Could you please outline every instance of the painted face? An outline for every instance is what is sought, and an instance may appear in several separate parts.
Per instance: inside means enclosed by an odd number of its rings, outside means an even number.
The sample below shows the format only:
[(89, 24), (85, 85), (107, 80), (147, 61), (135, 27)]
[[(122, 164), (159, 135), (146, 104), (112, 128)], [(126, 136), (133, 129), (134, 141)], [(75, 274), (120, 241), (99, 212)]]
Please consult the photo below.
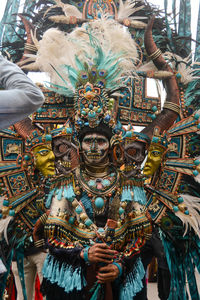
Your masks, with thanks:
[(141, 168), (141, 164), (143, 161), (145, 157), (145, 144), (139, 141), (135, 141), (133, 142), (128, 144), (124, 146), (125, 165), (125, 170), (124, 175), (130, 177), (130, 176), (134, 176), (137, 174), (139, 174)]
[(54, 166), (55, 157), (53, 151), (46, 145), (41, 145), (34, 148), (33, 151), (36, 162), (36, 167), (45, 177), (51, 175), (51, 176), (55, 174), (55, 164)]
[(164, 150), (163, 148), (157, 145), (158, 146), (154, 145), (156, 146), (150, 146), (148, 153), (147, 160), (144, 166), (143, 173), (147, 176), (152, 176), (158, 169), (160, 165), (162, 158)]
[(109, 146), (109, 140), (103, 135), (96, 133), (92, 133), (90, 134), (86, 134), (84, 138), (83, 137), (82, 146), (83, 158), (85, 162), (92, 165), (96, 165), (103, 162), (107, 160), (108, 156)]

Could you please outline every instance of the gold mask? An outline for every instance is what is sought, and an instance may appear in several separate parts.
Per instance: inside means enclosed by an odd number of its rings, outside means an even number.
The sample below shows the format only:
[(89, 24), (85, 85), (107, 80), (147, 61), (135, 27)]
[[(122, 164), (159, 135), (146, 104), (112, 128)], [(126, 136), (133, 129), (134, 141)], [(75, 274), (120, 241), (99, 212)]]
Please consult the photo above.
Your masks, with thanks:
[(165, 150), (163, 147), (153, 144), (155, 145), (151, 145), (149, 149), (146, 163), (145, 163), (143, 171), (144, 175), (148, 176), (152, 176), (158, 169), (161, 163), (162, 158)]
[(46, 177), (50, 175), (51, 176), (55, 174), (55, 164), (54, 166), (55, 157), (53, 152), (50, 146), (48, 145), (41, 145), (39, 146), (38, 146), (33, 149), (33, 153), (35, 158), (36, 164), (36, 168)]

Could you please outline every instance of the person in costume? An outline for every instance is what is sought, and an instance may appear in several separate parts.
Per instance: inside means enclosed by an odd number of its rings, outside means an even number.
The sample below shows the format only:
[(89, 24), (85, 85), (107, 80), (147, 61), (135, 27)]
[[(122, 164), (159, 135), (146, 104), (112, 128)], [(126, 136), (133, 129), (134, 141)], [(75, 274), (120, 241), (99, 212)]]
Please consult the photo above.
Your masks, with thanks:
[(11, 124), (12, 125), (19, 121), (24, 119), (39, 108), (42, 104), (44, 100), (44, 97), (41, 91), (26, 75), (18, 66), (8, 61), (0, 55), (0, 87), (4, 89), (0, 91), (0, 129), (8, 128)]

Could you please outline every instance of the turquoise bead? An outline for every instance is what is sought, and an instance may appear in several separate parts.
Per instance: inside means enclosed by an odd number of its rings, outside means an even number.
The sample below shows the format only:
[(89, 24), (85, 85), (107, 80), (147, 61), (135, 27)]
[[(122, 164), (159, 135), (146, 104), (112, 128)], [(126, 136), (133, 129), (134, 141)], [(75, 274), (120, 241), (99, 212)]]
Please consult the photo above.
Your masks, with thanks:
[(82, 110), (81, 113), (82, 115), (86, 115), (87, 114), (86, 111)]
[(89, 219), (88, 218), (85, 222), (85, 225), (89, 227), (93, 222)]
[(91, 86), (87, 85), (85, 89), (86, 91), (87, 92), (92, 90)]
[(197, 113), (194, 115), (194, 117), (197, 121), (198, 120), (200, 115)]
[(178, 203), (182, 203), (184, 201), (182, 197), (178, 197)]
[(90, 187), (94, 187), (96, 184), (97, 183), (93, 180), (90, 180), (88, 183), (88, 184)]
[(83, 210), (81, 206), (78, 206), (78, 208), (77, 206), (75, 210), (77, 214), (80, 214)]
[(95, 200), (95, 206), (100, 209), (103, 208), (104, 204), (104, 202), (103, 198), (99, 197), (98, 196)]
[(197, 129), (200, 129), (200, 124), (198, 124), (197, 127)]
[(121, 206), (119, 209), (119, 215), (122, 215), (124, 212), (124, 210)]
[(110, 181), (106, 179), (105, 178), (102, 182), (103, 186), (109, 186), (110, 185)]
[(155, 114), (151, 114), (151, 116), (150, 116), (152, 120), (156, 119), (156, 115)]
[(4, 200), (3, 202), (3, 206), (4, 206), (8, 207), (9, 205), (9, 201), (8, 200)]
[(178, 212), (179, 210), (178, 206), (174, 206), (173, 208), (174, 212)]
[(74, 217), (70, 217), (68, 222), (70, 223), (68, 224), (73, 224), (75, 220), (75, 218)]
[(156, 112), (157, 110), (157, 106), (153, 106), (152, 109), (153, 112)]
[(197, 167), (200, 163), (200, 161), (199, 160), (195, 160), (194, 163)]
[(14, 216), (15, 215), (15, 211), (14, 210), (10, 210), (9, 212), (9, 216)]
[(103, 110), (101, 108), (98, 108), (97, 113), (99, 113)]
[(90, 112), (88, 115), (89, 118), (95, 118), (96, 114), (95, 112)]
[(187, 209), (186, 211), (185, 209), (184, 214), (189, 215), (189, 211)]
[(28, 161), (30, 160), (30, 156), (29, 155), (25, 155), (24, 158), (27, 162)]
[(159, 142), (159, 138), (157, 137), (153, 137), (152, 140), (152, 142), (157, 143)]
[(177, 73), (176, 76), (179, 80), (182, 76), (180, 73)]
[(196, 169), (194, 172), (193, 170), (193, 175), (196, 177), (199, 173)]
[(0, 219), (3, 217), (1, 213), (0, 214)]
[(48, 134), (46, 135), (45, 136), (45, 140), (47, 141), (51, 141), (52, 139), (52, 135)]

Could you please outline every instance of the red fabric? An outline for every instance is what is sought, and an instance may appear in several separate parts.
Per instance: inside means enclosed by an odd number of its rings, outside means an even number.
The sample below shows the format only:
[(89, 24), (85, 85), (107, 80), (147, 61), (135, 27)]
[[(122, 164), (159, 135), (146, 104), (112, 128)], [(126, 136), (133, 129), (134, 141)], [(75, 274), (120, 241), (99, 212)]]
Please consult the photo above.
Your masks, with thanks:
[(35, 300), (43, 300), (42, 294), (40, 292), (40, 283), (38, 275), (36, 276), (35, 287)]

